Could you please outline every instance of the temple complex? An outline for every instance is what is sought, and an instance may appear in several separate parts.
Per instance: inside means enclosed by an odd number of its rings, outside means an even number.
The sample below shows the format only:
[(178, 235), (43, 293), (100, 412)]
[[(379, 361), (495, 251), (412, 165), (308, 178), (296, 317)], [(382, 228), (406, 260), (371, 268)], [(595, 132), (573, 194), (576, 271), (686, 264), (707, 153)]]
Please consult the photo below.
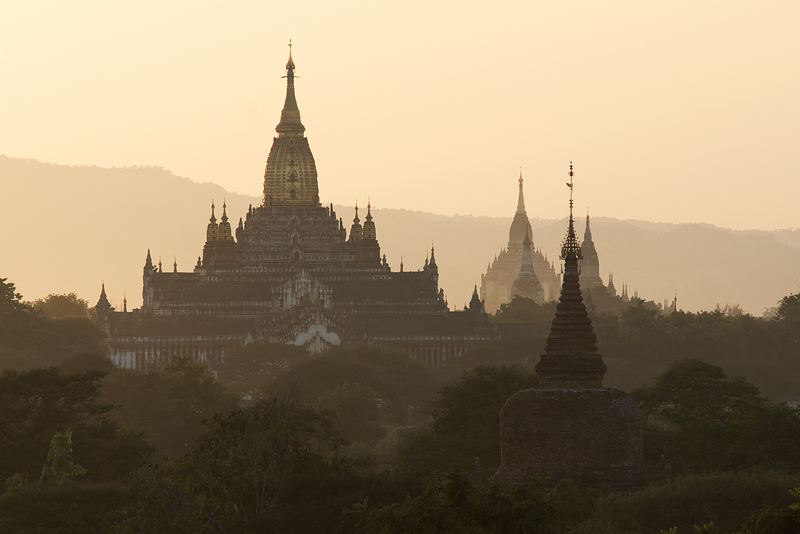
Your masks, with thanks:
[(500, 414), (501, 464), (491, 482), (501, 485), (521, 484), (546, 474), (551, 482), (569, 478), (582, 487), (598, 487), (605, 484), (617, 492), (644, 486), (643, 431), (642, 415), (636, 403), (625, 392), (602, 388), (606, 366), (597, 350), (597, 340), (581, 294), (579, 263), (582, 257), (582, 248), (576, 237), (572, 213), (572, 186), (573, 170), (570, 164), (570, 215), (567, 234), (562, 246), (560, 259), (564, 262), (564, 274), (559, 303), (546, 343), (545, 351), (536, 367), (540, 382), (540, 388), (520, 391), (508, 400)]
[(314, 352), (343, 343), (377, 343), (396, 347), (434, 367), (478, 344), (497, 337), (476, 291), (470, 306), (462, 311), (450, 311), (440, 286), (434, 248), (420, 269), (393, 271), (380, 247), (369, 202), (362, 225), (357, 204), (349, 232), (332, 207), (320, 204), (317, 170), (295, 96), (295, 65), (290, 54), (286, 69), (286, 98), (265, 168), (262, 205), (249, 208), (233, 229), (224, 201), (220, 218), (212, 201), (204, 248), (192, 272), (179, 272), (175, 262), (172, 272), (163, 271), (161, 262), (154, 266), (149, 249), (143, 267), (143, 307), (137, 310), (119, 312), (110, 306), (103, 290), (96, 308), (98, 325), (107, 333), (110, 358), (118, 367), (143, 369), (164, 364), (172, 355), (183, 354), (214, 367), (228, 350), (250, 343), (285, 343), (301, 345)]
[[(502, 304), (510, 302), (513, 297), (512, 292), (523, 268), (527, 271), (517, 287), (528, 286), (530, 290), (525, 290), (533, 300), (540, 302), (554, 300), (560, 283), (560, 275), (556, 273), (555, 267), (539, 249), (534, 248), (533, 233), (525, 206), (523, 188), (523, 177), (520, 171), (518, 202), (516, 212), (510, 228), (507, 248), (503, 249), (488, 266), (486, 273), (481, 275), (481, 293), (486, 309), (490, 313), (496, 313)], [(523, 265), (526, 249), (525, 240), (528, 241), (527, 249), (530, 255), (530, 264)]]

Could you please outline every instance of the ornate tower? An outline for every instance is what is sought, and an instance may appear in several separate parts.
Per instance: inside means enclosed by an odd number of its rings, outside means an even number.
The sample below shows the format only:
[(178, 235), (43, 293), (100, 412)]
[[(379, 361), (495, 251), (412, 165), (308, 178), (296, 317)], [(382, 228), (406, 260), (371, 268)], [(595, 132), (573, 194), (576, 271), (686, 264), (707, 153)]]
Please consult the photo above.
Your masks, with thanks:
[(307, 140), (304, 135), (305, 129), (301, 121), (299, 109), (295, 98), (294, 75), (295, 66), (291, 54), (291, 43), (290, 54), (286, 67), (287, 88), (285, 101), (279, 124), (275, 127), (279, 137), (274, 138), (267, 161), (264, 180), (263, 206), (320, 206), (316, 165)]
[(545, 351), (536, 367), (540, 382), (540, 389), (529, 389), (518, 392), (507, 401), (500, 413), (501, 463), (491, 482), (503, 486), (520, 484), (546, 474), (551, 482), (569, 478), (580, 487), (596, 487), (607, 485), (614, 491), (626, 491), (644, 486), (644, 470), (642, 416), (636, 403), (622, 391), (602, 388), (602, 381), (606, 367), (597, 351), (595, 335), (581, 296), (578, 263), (581, 257), (581, 247), (575, 235), (572, 208), (573, 169), (570, 164), (570, 216), (567, 234), (562, 246), (561, 258), (564, 262), (564, 274), (560, 300), (547, 342)]
[(524, 201), (522, 172), (520, 170), (519, 183), (518, 205), (509, 232), (508, 250), (513, 251), (522, 249), (524, 240), (527, 238), (533, 244), (533, 232), (527, 214)]
[(594, 244), (592, 240), (592, 236), (590, 228), (590, 218), (587, 210), (585, 233), (583, 242), (581, 246), (582, 262), (580, 271), (582, 286), (587, 289), (604, 285), (599, 274), (599, 258)]
[(519, 187), (517, 208), (509, 232), (509, 239), (507, 248), (503, 249), (487, 269), (486, 273), (481, 278), (481, 294), (485, 300), (485, 306), (488, 312), (495, 313), (503, 303), (509, 302), (513, 299), (512, 289), (521, 271), (526, 239), (529, 243), (529, 248), (533, 272), (543, 292), (543, 300), (549, 301), (555, 299), (560, 282), (560, 278), (553, 265), (542, 252), (533, 246), (533, 234), (531, 225), (527, 215), (524, 198), (522, 173), (521, 170), (518, 181)]
[(572, 184), (573, 169), (570, 165), (570, 214), (567, 234), (562, 245), (560, 258), (564, 263), (564, 273), (560, 299), (546, 344), (545, 351), (536, 367), (543, 389), (560, 388), (601, 388), (606, 367), (597, 351), (597, 339), (585, 306), (580, 288), (578, 262), (582, 257), (582, 248), (575, 235), (573, 215)]

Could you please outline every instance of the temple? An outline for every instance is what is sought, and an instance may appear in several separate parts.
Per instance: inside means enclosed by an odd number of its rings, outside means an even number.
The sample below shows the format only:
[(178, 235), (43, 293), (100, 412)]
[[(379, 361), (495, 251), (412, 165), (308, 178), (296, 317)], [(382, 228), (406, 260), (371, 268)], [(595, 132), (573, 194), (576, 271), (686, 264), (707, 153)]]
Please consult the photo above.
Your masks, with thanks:
[(555, 267), (540, 250), (534, 247), (533, 233), (525, 206), (523, 187), (524, 181), (520, 170), (518, 201), (516, 212), (510, 228), (507, 247), (500, 252), (488, 266), (486, 273), (481, 276), (481, 295), (484, 299), (486, 310), (490, 313), (496, 313), (502, 304), (510, 302), (517, 295), (533, 299), (539, 303), (554, 300), (560, 283), (560, 277), (556, 272)]
[(110, 307), (103, 288), (96, 310), (98, 323), (108, 335), (109, 356), (118, 367), (142, 369), (160, 365), (177, 353), (214, 366), (221, 362), (226, 351), (249, 343), (282, 343), (300, 345), (314, 353), (342, 343), (376, 343), (396, 347), (434, 367), (477, 344), (497, 338), (480, 298), (462, 311), (450, 311), (440, 286), (434, 248), (419, 271), (393, 271), (381, 251), (369, 201), (362, 225), (357, 204), (349, 232), (332, 207), (320, 204), (317, 169), (301, 119), (295, 93), (295, 65), (290, 54), (286, 67), (287, 88), (285, 102), (266, 164), (262, 205), (249, 208), (233, 229), (224, 202), (219, 220), (213, 201), (202, 254), (191, 272), (179, 272), (175, 261), (172, 272), (163, 272), (161, 262), (155, 267), (148, 249), (143, 271), (143, 308), (119, 312)]
[(501, 448), (501, 464), (491, 482), (500, 485), (516, 485), (547, 475), (550, 482), (571, 478), (579, 487), (598, 487), (607, 484), (613, 491), (626, 491), (644, 486), (643, 432), (642, 415), (637, 405), (625, 392), (602, 388), (606, 366), (597, 350), (597, 340), (582, 297), (579, 264), (582, 258), (582, 248), (576, 237), (572, 211), (573, 168), (570, 164), (570, 215), (567, 234), (562, 245), (560, 258), (565, 264), (560, 298), (545, 349), (536, 368), (541, 387), (521, 391), (512, 396), (503, 407), (500, 416)]

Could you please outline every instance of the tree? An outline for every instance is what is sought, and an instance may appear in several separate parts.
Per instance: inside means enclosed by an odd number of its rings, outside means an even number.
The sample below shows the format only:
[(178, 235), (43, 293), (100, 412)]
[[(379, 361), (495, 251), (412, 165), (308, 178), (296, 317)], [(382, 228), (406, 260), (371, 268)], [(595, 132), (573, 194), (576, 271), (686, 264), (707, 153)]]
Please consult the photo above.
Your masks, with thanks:
[[(293, 396), (263, 398), (252, 406), (217, 415), (206, 423), (206, 431), (184, 456), (163, 467), (153, 467), (142, 483), (142, 494), (132, 511), (132, 518), (121, 528), (121, 532), (256, 532), (331, 532), (331, 525), (321, 529), (317, 523), (318, 516), (330, 517), (328, 500), (340, 504), (334, 497), (341, 486), (298, 509), (293, 505), (298, 491), (315, 493), (315, 483), (327, 488), (327, 481), (348, 472), (346, 463), (335, 455), (341, 442), (330, 419), (310, 405), (301, 403)], [(334, 513), (339, 524), (343, 521), (340, 507)], [(308, 530), (309, 524), (317, 524), (317, 528)], [(303, 483), (302, 489), (295, 486), (299, 480)]]
[(373, 391), (361, 384), (356, 383), (352, 384), (347, 381), (324, 393), (316, 402), (320, 409), (332, 411), (335, 415), (335, 422), (343, 437), (349, 441), (373, 444), (379, 439), (386, 435), (386, 431), (376, 424), (379, 417), (379, 400)]
[(800, 292), (796, 294), (791, 294), (782, 298), (778, 305), (778, 308), (776, 312), (776, 319), (780, 321), (786, 321), (795, 324), (800, 324)]
[(778, 509), (771, 507), (766, 507), (753, 514), (749, 520), (745, 523), (742, 534), (794, 534), (800, 531), (800, 488), (796, 488), (790, 493), (799, 501), (789, 505), (786, 508)]
[(790, 475), (780, 472), (742, 470), (733, 472), (719, 472), (685, 475), (650, 484), (642, 490), (625, 494), (611, 493), (595, 496), (595, 505), (591, 517), (579, 526), (570, 530), (570, 534), (657, 534), (671, 531), (686, 534), (695, 532), (710, 534), (716, 532), (710, 523), (714, 524), (718, 533), (738, 532), (750, 516), (766, 505), (770, 509), (791, 504), (793, 500), (788, 490), (797, 486), (800, 475)]
[(101, 482), (120, 480), (139, 467), (150, 450), (140, 435), (129, 432), (107, 419), (106, 414), (113, 406), (98, 401), (100, 373), (94, 372), (63, 374), (55, 367), (24, 372), (7, 371), (0, 375), (0, 480), (5, 480), (15, 473), (31, 481), (39, 478), (43, 458), (47, 456), (54, 435), (69, 431), (74, 444), (74, 460), (88, 469), (87, 480)]
[(379, 509), (370, 509), (366, 503), (355, 508), (364, 517), (359, 525), (365, 534), (451, 534), (517, 533), (543, 534), (552, 532), (553, 514), (541, 485), (537, 483), (528, 484), (514, 488), (508, 493), (503, 493), (495, 486), (485, 493), (478, 489), (468, 475), (454, 467), (436, 481), (429, 483), (419, 496)]
[(0, 278), (0, 369), (27, 369), (50, 366), (70, 354), (81, 352), (104, 353), (103, 341), (104, 333), (88, 319), (82, 318), (51, 319), (35, 313), (32, 308), (22, 301), (22, 296), (16, 292), (14, 285)]
[(225, 354), (224, 362), (217, 369), (220, 381), (247, 399), (257, 399), (265, 386), (273, 381), (291, 366), (309, 358), (309, 353), (301, 346), (282, 344), (251, 344), (231, 350)]
[(0, 317), (7, 319), (12, 315), (22, 312), (26, 312), (30, 311), (30, 307), (23, 303), (21, 294), (16, 291), (15, 283), (7, 282), (7, 278), (0, 278)]
[(405, 425), (412, 421), (426, 420), (422, 412), (424, 400), (430, 397), (434, 389), (430, 370), (423, 364), (410, 358), (402, 351), (369, 345), (333, 347), (317, 357), (301, 360), (280, 374), (277, 379), (266, 388), (267, 393), (288, 394), (294, 387), (303, 395), (315, 400), (329, 391), (346, 382), (361, 384), (373, 391), (381, 401), (379, 409), (379, 424)]
[(729, 414), (732, 403), (736, 400), (745, 398), (759, 400), (759, 389), (754, 385), (747, 382), (741, 377), (729, 378), (721, 367), (696, 359), (682, 359), (670, 365), (666, 371), (657, 377), (653, 385), (636, 389), (631, 392), (631, 396), (637, 401), (646, 419), (667, 409), (683, 409), (695, 412), (700, 416), (706, 418), (724, 418)]
[(53, 480), (60, 483), (70, 477), (85, 474), (86, 470), (84, 467), (74, 463), (72, 457), (73, 454), (71, 432), (68, 430), (62, 433), (56, 433), (53, 437), (50, 444), (50, 449), (47, 456), (47, 462), (42, 469), (41, 477), (41, 481)]
[(686, 359), (675, 363), (650, 386), (632, 391), (631, 395), (638, 403), (646, 418), (645, 431), (645, 457), (651, 476), (662, 476), (693, 472), (760, 468), (800, 472), (800, 410), (781, 404), (771, 402), (761, 396), (757, 387), (741, 378), (729, 378), (720, 367), (697, 360)]
[(132, 370), (118, 371), (105, 377), (102, 384), (102, 397), (115, 407), (109, 413), (109, 417), (118, 424), (146, 434), (147, 439), (160, 455), (178, 455), (183, 453), (202, 432), (202, 421), (220, 413), (227, 413), (238, 405), (239, 397), (213, 378), (204, 365), (194, 364), (189, 358), (175, 356), (162, 368), (145, 372)]
[(431, 472), (443, 471), (454, 464), (463, 469), (471, 469), (478, 457), (483, 476), (491, 475), (500, 464), (500, 439), (499, 416), (504, 403), (517, 391), (538, 386), (538, 380), (533, 372), (519, 366), (480, 365), (471, 370), (465, 371), (459, 379), (440, 388), (433, 400), (429, 403), (429, 412), (433, 418), (433, 422), (406, 431), (400, 435), (397, 458), (397, 468), (402, 472), (414, 473), (419, 476), (429, 476)]
[(34, 311), (42, 315), (53, 319), (78, 318), (93, 319), (93, 310), (85, 299), (81, 299), (75, 292), (67, 294), (51, 294), (44, 298), (35, 300), (30, 304)]

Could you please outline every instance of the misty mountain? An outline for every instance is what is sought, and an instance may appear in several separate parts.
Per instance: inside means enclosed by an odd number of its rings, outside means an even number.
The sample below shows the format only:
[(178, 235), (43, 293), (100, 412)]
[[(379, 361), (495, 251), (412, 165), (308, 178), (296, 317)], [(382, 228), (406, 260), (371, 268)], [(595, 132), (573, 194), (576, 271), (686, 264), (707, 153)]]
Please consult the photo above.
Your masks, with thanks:
[[(109, 168), (58, 165), (0, 155), (0, 172), (5, 200), (6, 231), (0, 232), (0, 276), (11, 279), (28, 301), (48, 294), (74, 291), (94, 304), (104, 280), (111, 303), (121, 308), (123, 293), (127, 292), (129, 309), (141, 305), (141, 276), (147, 249), (170, 272), (176, 259), (179, 271), (191, 270), (202, 252), (212, 199), (220, 217), (224, 201), (234, 227), (249, 205), (260, 204), (260, 198), (228, 192), (214, 183), (197, 183), (157, 167)], [(627, 282), (631, 297), (636, 290), (640, 297), (658, 301), (678, 295), (679, 307), (690, 310), (713, 309), (716, 304), (738, 303), (755, 315), (800, 288), (800, 230), (736, 231), (707, 224), (674, 224), (592, 217), (591, 226), (604, 280), (612, 271), (617, 289)], [(516, 198), (509, 199), (509, 217), (446, 216), (401, 209), (373, 209), (379, 242), (392, 268), (398, 270), (401, 258), (407, 271), (421, 268), (434, 243), (441, 283), (451, 306), (462, 307), (495, 254), (506, 245)], [(568, 221), (531, 218), (535, 245), (555, 263)], [(348, 229), (353, 216), (353, 207), (334, 207)], [(575, 220), (582, 238), (585, 218)]]

